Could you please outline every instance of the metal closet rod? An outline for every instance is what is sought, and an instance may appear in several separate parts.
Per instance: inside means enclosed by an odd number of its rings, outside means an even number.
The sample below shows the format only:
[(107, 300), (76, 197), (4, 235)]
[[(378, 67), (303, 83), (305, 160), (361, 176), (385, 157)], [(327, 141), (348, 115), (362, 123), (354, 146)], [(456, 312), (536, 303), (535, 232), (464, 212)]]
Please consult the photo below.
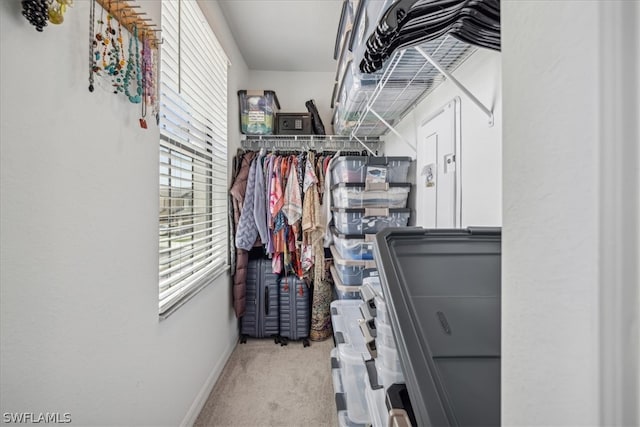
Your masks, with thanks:
[(440, 64), (431, 58), (429, 54), (422, 48), (419, 46), (415, 46), (415, 49), (430, 63), (442, 74), (455, 85), (481, 110), (488, 116), (489, 120), (489, 126), (493, 126), (494, 122), (494, 117), (493, 112), (489, 109), (476, 97), (461, 83), (450, 73), (440, 66)]
[(363, 141), (354, 138), (334, 136), (299, 136), (295, 135), (289, 136), (275, 135), (273, 136), (248, 136), (241, 141), (242, 148), (255, 149), (263, 148), (268, 149), (306, 150), (325, 149), (338, 150), (342, 149), (347, 150), (357, 150), (362, 146), (373, 155), (377, 155), (367, 144), (378, 144), (380, 141), (378, 137), (372, 138), (367, 138)]

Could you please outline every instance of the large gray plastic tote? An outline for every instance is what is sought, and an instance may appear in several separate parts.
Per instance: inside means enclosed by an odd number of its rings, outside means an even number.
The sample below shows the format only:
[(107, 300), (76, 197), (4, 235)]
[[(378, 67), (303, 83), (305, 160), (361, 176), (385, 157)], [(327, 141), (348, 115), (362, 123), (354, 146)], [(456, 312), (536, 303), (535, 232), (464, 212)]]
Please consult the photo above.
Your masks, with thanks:
[(386, 229), (376, 235), (374, 246), (374, 257), (377, 261), (384, 296), (386, 301), (411, 404), (419, 426), (475, 426), (500, 425), (500, 357), (501, 233), (498, 228), (472, 228), (451, 230), (412, 228)]

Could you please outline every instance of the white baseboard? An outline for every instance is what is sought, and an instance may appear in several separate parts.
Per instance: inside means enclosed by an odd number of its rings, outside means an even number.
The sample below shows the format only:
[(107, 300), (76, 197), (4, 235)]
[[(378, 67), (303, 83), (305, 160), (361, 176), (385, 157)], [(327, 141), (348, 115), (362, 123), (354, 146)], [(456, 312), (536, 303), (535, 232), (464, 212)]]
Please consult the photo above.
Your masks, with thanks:
[(231, 354), (238, 342), (238, 335), (230, 342), (226, 350), (221, 358), (219, 358), (218, 362), (214, 367), (208, 377), (200, 391), (189, 409), (180, 425), (182, 427), (192, 427), (205, 404), (223, 369)]

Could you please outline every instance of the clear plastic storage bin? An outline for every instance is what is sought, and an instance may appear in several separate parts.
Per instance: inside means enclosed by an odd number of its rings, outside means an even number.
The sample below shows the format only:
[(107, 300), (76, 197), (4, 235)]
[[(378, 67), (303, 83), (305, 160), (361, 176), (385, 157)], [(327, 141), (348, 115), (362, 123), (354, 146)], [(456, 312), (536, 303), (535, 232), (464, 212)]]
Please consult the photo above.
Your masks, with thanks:
[(381, 343), (377, 342), (376, 347), (377, 353), (376, 364), (384, 367), (387, 369), (395, 371), (401, 371), (401, 368), (399, 356), (396, 346), (387, 346)]
[(349, 235), (340, 233), (332, 226), (333, 242), (337, 251), (342, 258), (356, 260), (373, 260), (373, 235)]
[[(366, 427), (367, 424), (353, 422), (349, 417), (349, 409), (346, 404), (344, 388), (342, 377), (343, 375), (338, 353), (338, 347), (332, 349), (331, 354), (331, 360), (332, 374), (333, 388), (335, 396), (338, 421), (339, 427)], [(356, 412), (361, 412), (361, 409), (356, 409)], [(366, 394), (364, 402), (366, 403)]]
[(375, 382), (376, 389), (373, 388), (371, 381), (367, 375), (365, 382), (365, 397), (371, 418), (372, 427), (389, 427), (388, 420), (389, 415), (385, 401), (386, 397), (385, 389), (377, 384), (377, 378)]
[(374, 234), (386, 228), (393, 227), (404, 227), (408, 224), (410, 213), (410, 209), (396, 209), (374, 208), (352, 209), (332, 208), (334, 224), (338, 232), (346, 234)]
[(381, 184), (388, 188), (374, 189), (368, 189), (365, 183), (339, 183), (332, 187), (333, 206), (337, 208), (360, 208), (375, 207), (398, 208), (406, 208), (408, 197), (410, 190), (410, 184)]
[(363, 156), (339, 156), (333, 160), (331, 164), (332, 183), (358, 183), (373, 182), (406, 183), (408, 180), (408, 172), (411, 161), (411, 157), (385, 157)]
[(334, 287), (336, 294), (338, 300), (361, 300), (361, 285), (352, 286), (348, 286), (343, 284), (334, 265), (330, 266), (330, 271), (334, 281)]
[(238, 90), (239, 99), (240, 119), (241, 133), (248, 135), (270, 135), (274, 134), (276, 125), (276, 114), (280, 108), (277, 97), (274, 91), (266, 90)]
[(395, 342), (392, 328), (390, 324), (379, 321), (377, 316), (374, 320), (375, 320), (376, 337), (376, 341), (379, 345), (383, 345), (392, 347), (396, 346)]
[(336, 340), (337, 358), (340, 364), (341, 377), (349, 420), (358, 423), (369, 423), (370, 419), (364, 394), (363, 383), (366, 373), (364, 361), (367, 353), (366, 346), (362, 335), (359, 330), (358, 321), (360, 313), (358, 300), (341, 300), (330, 303), (332, 324)]
[(376, 295), (374, 299), (374, 304), (376, 308), (376, 322), (385, 324), (390, 325), (390, 321), (388, 316), (387, 305), (383, 297)]
[(334, 263), (333, 267), (334, 267), (340, 281), (343, 285), (352, 286), (360, 286), (362, 283), (363, 271), (367, 268), (375, 267), (375, 261), (367, 261), (353, 260), (342, 258), (333, 245), (330, 248)]
[(383, 364), (376, 363), (376, 368), (378, 375), (378, 382), (386, 388), (390, 386), (395, 383), (401, 384), (405, 384), (405, 379), (402, 370), (390, 369), (382, 365)]

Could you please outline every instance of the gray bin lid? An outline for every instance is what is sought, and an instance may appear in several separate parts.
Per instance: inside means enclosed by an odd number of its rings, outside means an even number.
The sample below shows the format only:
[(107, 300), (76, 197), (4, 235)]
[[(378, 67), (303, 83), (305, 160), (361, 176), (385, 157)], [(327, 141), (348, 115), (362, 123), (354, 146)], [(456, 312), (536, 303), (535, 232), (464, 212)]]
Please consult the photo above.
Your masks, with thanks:
[(400, 360), (417, 423), (421, 426), (500, 425), (500, 360), (501, 232), (499, 228), (433, 229), (411, 228), (387, 228), (375, 236), (374, 253), (394, 335), (397, 341)]

